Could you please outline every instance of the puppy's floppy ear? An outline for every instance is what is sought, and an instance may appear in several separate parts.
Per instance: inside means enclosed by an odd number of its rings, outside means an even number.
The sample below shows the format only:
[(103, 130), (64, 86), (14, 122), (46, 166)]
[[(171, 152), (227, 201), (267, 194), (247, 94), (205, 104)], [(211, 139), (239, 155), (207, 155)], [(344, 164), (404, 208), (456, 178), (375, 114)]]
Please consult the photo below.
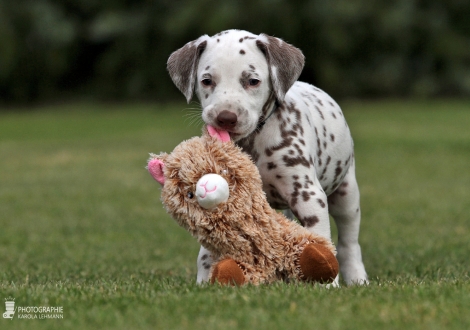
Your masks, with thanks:
[(300, 49), (297, 48), (289, 44), (278, 38), (269, 36), (265, 34), (260, 34), (256, 41), (257, 46), (264, 54), (266, 56), (268, 65), (273, 89), (279, 102), (283, 101), (286, 93), (299, 77), (304, 65), (305, 58)]
[(167, 68), (172, 79), (177, 88), (185, 95), (188, 104), (192, 98), (195, 83), (197, 76), (197, 68), (200, 56), (206, 47), (209, 38), (206, 34), (195, 40), (190, 42), (170, 55), (167, 64)]

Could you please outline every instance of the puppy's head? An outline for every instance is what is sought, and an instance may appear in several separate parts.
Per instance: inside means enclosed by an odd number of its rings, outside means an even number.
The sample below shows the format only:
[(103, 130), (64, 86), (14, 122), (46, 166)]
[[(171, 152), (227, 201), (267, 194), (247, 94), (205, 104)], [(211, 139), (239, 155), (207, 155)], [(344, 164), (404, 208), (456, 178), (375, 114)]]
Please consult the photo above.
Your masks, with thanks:
[(285, 95), (294, 82), (298, 79), (304, 64), (304, 57), (301, 51), (280, 39), (263, 34), (257, 35), (244, 31), (236, 30), (227, 30), (211, 37), (205, 35), (187, 44), (172, 54), (168, 61), (168, 70), (173, 81), (185, 96), (189, 102), (195, 92), (201, 103), (203, 120), (206, 124), (228, 131), (233, 140), (238, 140), (251, 134), (256, 128), (258, 124), (271, 110), (276, 99), (281, 103), (284, 99)]

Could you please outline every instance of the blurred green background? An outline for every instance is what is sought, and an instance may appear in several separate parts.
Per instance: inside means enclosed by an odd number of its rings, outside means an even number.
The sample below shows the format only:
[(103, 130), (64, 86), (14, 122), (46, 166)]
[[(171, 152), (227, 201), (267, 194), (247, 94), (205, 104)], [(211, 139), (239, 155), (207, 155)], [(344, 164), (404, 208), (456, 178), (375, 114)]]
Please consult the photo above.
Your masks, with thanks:
[[(226, 0), (0, 0), (0, 183), (0, 298), (15, 297), (18, 306), (64, 306), (65, 320), (0, 320), (1, 329), (251, 329), (305, 329), (314, 324), (323, 329), (469, 329), (470, 321), (468, 242), (470, 132), (470, 0)], [(171, 52), (204, 34), (210, 35), (233, 28), (274, 35), (300, 48), (307, 57), (301, 79), (319, 86), (340, 102), (355, 139), (363, 219), (361, 238), (364, 260), (371, 282), (371, 286), (324, 290), (314, 287), (283, 284), (240, 289), (195, 286), (197, 243), (165, 213), (159, 200), (159, 189), (144, 169), (149, 152), (171, 151), (178, 142), (201, 133), (200, 115), (183, 104), (184, 100), (166, 72), (166, 62)]]
[(226, 29), (235, 28), (277, 36), (302, 49), (307, 59), (301, 79), (317, 85), (336, 98), (417, 97), (470, 97), (470, 2), (466, 0), (335, 0), (232, 0), (222, 1), (198, 0), (0, 0), (0, 103), (11, 104), (65, 100), (138, 100), (165, 101), (182, 98), (166, 73), (166, 61), (171, 52), (203, 34), (211, 35)]

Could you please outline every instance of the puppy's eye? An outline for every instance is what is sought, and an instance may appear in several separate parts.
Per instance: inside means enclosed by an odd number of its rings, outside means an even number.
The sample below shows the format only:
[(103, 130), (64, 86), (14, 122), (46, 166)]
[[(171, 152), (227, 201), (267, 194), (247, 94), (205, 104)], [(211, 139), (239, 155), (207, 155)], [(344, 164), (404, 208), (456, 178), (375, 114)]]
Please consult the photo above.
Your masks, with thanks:
[(260, 84), (260, 80), (256, 79), (249, 79), (249, 85), (254, 87), (259, 85)]
[(188, 192), (187, 195), (188, 198), (191, 199), (195, 196), (194, 195), (192, 192)]
[(205, 86), (211, 86), (212, 84), (212, 80), (207, 78), (205, 79), (204, 79), (200, 82)]

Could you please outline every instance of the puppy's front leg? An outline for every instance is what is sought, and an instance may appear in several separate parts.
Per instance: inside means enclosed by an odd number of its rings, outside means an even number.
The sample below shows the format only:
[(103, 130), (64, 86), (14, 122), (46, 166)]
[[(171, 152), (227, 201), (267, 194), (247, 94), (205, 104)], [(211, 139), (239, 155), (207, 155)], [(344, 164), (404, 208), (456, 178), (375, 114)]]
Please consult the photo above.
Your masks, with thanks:
[(209, 281), (210, 269), (212, 265), (213, 261), (213, 260), (211, 252), (202, 246), (201, 245), (197, 260), (197, 283), (200, 284), (204, 283)]

